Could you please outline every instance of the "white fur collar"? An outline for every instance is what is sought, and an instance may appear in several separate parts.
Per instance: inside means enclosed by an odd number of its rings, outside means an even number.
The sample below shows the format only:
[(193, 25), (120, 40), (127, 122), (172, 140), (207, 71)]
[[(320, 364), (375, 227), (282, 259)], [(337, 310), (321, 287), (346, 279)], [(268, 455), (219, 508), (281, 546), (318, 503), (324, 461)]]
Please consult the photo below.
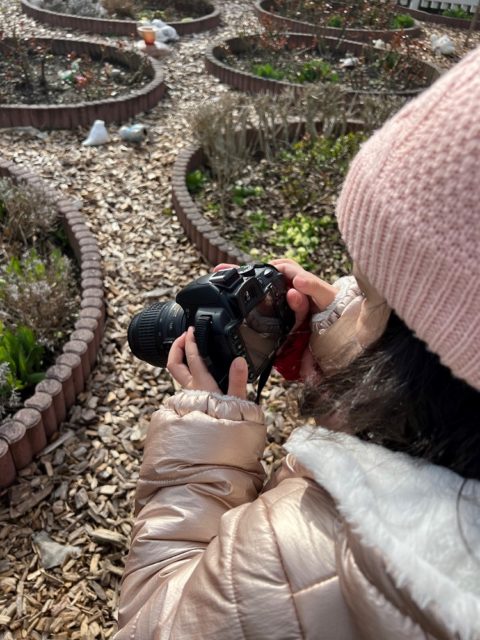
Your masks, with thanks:
[[(384, 556), (391, 574), (399, 587), (406, 586), (421, 608), (432, 602), (438, 605), (439, 616), (452, 633), (469, 640), (480, 638), (480, 482), (474, 481), (468, 482), (463, 490), (461, 503), (457, 506), (457, 498), (463, 479), (450, 471), (403, 454), (396, 453), (345, 434), (332, 432), (322, 428), (303, 427), (294, 431), (285, 447), (334, 498), (342, 515), (359, 534), (364, 545), (378, 548)], [(458, 526), (460, 518), (462, 532)], [(464, 540), (468, 541), (469, 551)]]

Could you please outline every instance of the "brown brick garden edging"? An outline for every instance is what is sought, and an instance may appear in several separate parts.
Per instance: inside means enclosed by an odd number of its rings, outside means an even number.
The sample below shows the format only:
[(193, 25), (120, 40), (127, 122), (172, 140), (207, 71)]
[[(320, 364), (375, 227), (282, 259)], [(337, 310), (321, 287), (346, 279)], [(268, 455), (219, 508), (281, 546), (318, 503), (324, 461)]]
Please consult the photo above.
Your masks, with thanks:
[(243, 252), (221, 237), (217, 230), (213, 227), (199, 211), (188, 190), (186, 182), (186, 175), (204, 164), (205, 156), (202, 149), (193, 145), (181, 150), (176, 159), (172, 172), (172, 199), (176, 214), (188, 237), (210, 264), (218, 264), (224, 262), (238, 264), (244, 264), (252, 261), (252, 257)]
[[(100, 100), (63, 105), (47, 104), (34, 105), (16, 104), (0, 104), (0, 128), (30, 126), (40, 129), (73, 129), (79, 126), (88, 127), (97, 119), (103, 120), (107, 123), (119, 123), (127, 121), (135, 115), (153, 108), (160, 100), (166, 92), (161, 63), (149, 57), (146, 61), (147, 71), (151, 79), (149, 83), (122, 96)], [(137, 68), (145, 59), (144, 55), (131, 51), (126, 51), (116, 47), (91, 42), (66, 39), (36, 38), (35, 42), (48, 48), (58, 55), (66, 55), (73, 51), (79, 55), (88, 55), (94, 58), (101, 58), (115, 64), (121, 64), (130, 68)], [(0, 52), (5, 43), (10, 43), (10, 38), (0, 40)]]
[[(27, 0), (21, 0), (22, 9), (24, 13), (38, 21), (58, 28), (74, 29), (90, 33), (98, 34), (137, 37), (137, 22), (130, 20), (119, 20), (77, 16), (68, 14), (59, 13), (36, 7)], [(201, 32), (215, 28), (220, 25), (220, 12), (213, 4), (208, 3), (208, 13), (198, 18), (183, 22), (174, 22), (168, 23), (176, 30), (179, 35), (186, 35)]]
[(375, 39), (381, 39), (387, 42), (393, 39), (399, 34), (405, 35), (411, 38), (416, 38), (421, 36), (422, 30), (420, 25), (400, 30), (398, 29), (346, 29), (316, 25), (309, 23), (284, 17), (271, 11), (273, 0), (256, 0), (254, 7), (255, 12), (262, 25), (269, 28), (289, 31), (297, 33), (304, 33), (315, 34), (319, 36), (343, 37), (350, 40), (365, 42), (370, 42)]
[(60, 424), (66, 417), (69, 408), (74, 404), (76, 396), (84, 389), (86, 381), (95, 362), (102, 338), (105, 318), (104, 294), (100, 252), (94, 236), (88, 228), (78, 206), (62, 197), (44, 184), (40, 178), (10, 162), (0, 160), (0, 177), (9, 177), (16, 181), (23, 181), (34, 187), (41, 187), (56, 206), (71, 247), (80, 266), (81, 278), (81, 299), (78, 317), (73, 330), (63, 348), (63, 353), (57, 357), (54, 364), (46, 372), (45, 378), (36, 386), (34, 394), (24, 402), (24, 406), (9, 419), (0, 424), (0, 489), (13, 484), (18, 471), (30, 463), (42, 450), (56, 433)]
[[(439, 14), (429, 13), (429, 12), (402, 6), (403, 5), (398, 5), (402, 12), (408, 14), (416, 20), (431, 23), (439, 24), (447, 27), (463, 29), (469, 29), (471, 20), (467, 19), (466, 20), (452, 17), (444, 16)], [(480, 30), (480, 23), (478, 23), (475, 28), (476, 30)], [(473, 14), (471, 14), (471, 18), (473, 18)]]
[[(250, 43), (259, 39), (259, 34), (240, 37), (235, 37), (213, 45), (207, 51), (205, 55), (205, 66), (207, 71), (232, 87), (248, 93), (272, 93), (277, 94), (287, 90), (304, 91), (306, 85), (260, 77), (250, 73), (235, 69), (222, 61), (228, 49), (235, 55), (246, 50)], [(348, 53), (359, 56), (363, 54), (368, 50), (374, 51), (373, 47), (364, 43), (328, 37), (324, 37), (321, 42), (332, 46), (341, 53)], [(287, 33), (285, 37), (290, 47), (307, 49), (316, 45), (317, 37), (311, 34)], [(361, 94), (376, 95), (385, 95), (414, 96), (420, 93), (425, 88), (419, 88), (402, 91), (361, 91), (344, 88), (345, 93), (352, 96)], [(417, 60), (418, 66), (424, 70), (430, 84), (440, 76), (441, 72), (433, 65), (425, 61)]]

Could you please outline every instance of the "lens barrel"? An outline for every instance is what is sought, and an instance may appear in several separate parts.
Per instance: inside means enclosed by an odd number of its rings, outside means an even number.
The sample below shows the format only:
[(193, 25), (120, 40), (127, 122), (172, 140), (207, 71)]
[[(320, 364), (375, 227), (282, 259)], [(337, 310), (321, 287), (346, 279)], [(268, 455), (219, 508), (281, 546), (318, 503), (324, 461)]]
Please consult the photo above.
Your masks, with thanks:
[(155, 303), (134, 316), (128, 328), (128, 343), (133, 354), (138, 358), (158, 367), (165, 367), (167, 363), (169, 350), (174, 340), (186, 330), (186, 320), (183, 308), (175, 301), (165, 303)]

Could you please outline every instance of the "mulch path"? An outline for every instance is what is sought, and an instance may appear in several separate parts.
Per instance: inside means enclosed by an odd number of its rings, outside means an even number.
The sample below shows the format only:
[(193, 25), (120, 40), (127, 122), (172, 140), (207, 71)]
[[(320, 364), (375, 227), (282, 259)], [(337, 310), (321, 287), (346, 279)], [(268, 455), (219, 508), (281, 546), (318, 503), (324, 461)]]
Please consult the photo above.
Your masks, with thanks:
[[(169, 176), (177, 151), (188, 142), (188, 121), (198, 103), (230, 90), (203, 71), (203, 53), (213, 38), (219, 40), (259, 30), (248, 0), (222, 2), (226, 27), (215, 32), (186, 37), (175, 45), (173, 54), (165, 63), (168, 98), (139, 120), (150, 127), (152, 142), (139, 147), (122, 144), (115, 127), (110, 127), (112, 142), (102, 147), (81, 147), (87, 131), (63, 131), (41, 132), (30, 129), (0, 130), (0, 153), (6, 158), (32, 169), (67, 197), (82, 202), (82, 211), (99, 242), (105, 275), (108, 318), (100, 359), (85, 391), (70, 412), (58, 436), (35, 462), (21, 472), (18, 483), (2, 496), (0, 507), (0, 637), (4, 640), (23, 638), (30, 640), (83, 640), (111, 638), (115, 632), (119, 587), (132, 524), (133, 498), (149, 416), (174, 389), (169, 375), (131, 357), (126, 338), (127, 324), (134, 313), (154, 299), (171, 300), (179, 288), (210, 269), (189, 243), (171, 208)], [(265, 465), (272, 469), (281, 456), (281, 446), (297, 420), (294, 399), (296, 388), (273, 377), (265, 392), (269, 435), (264, 456)], [(10, 0), (1, 0), (2, 28), (7, 35), (21, 23), (25, 35), (67, 35), (43, 27), (24, 17)], [(429, 34), (448, 33), (462, 43), (466, 34), (428, 27), (427, 37), (416, 47), (422, 56), (429, 57)], [(441, 65), (448, 68), (453, 61), (441, 60)], [(476, 34), (471, 43), (479, 44), (480, 35)]]

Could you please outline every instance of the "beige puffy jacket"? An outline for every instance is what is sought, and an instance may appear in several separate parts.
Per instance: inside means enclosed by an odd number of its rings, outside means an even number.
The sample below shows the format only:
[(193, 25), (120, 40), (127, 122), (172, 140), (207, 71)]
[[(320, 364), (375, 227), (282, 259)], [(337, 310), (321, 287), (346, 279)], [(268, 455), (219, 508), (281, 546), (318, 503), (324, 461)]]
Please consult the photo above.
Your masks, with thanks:
[(266, 436), (261, 408), (251, 403), (208, 392), (181, 392), (171, 398), (152, 416), (137, 491), (136, 522), (121, 593), (118, 640), (203, 639), (297, 640), (453, 638), (480, 639), (480, 482), (467, 482), (460, 502), (456, 501), (463, 479), (442, 468), (361, 441), (351, 436), (306, 427), (296, 430), (287, 444), (289, 454), (275, 480), (263, 491), (264, 473), (260, 462)]

